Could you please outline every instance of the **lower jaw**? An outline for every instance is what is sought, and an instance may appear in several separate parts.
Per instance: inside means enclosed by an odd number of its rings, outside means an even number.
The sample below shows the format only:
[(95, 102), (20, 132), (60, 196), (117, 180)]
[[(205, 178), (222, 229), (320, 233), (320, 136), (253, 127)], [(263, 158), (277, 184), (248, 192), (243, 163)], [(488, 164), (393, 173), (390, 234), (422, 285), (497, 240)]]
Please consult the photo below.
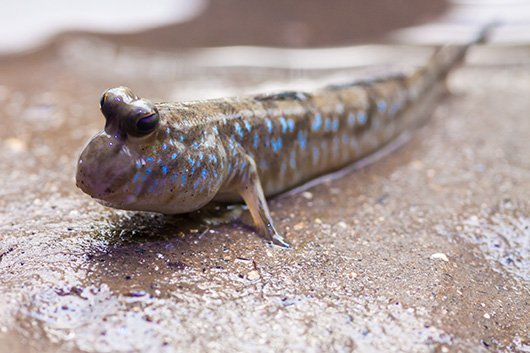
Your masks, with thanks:
[(105, 200), (93, 197), (99, 203), (107, 207), (115, 208), (120, 209), (129, 209), (129, 205), (133, 204), (137, 201), (137, 197), (133, 195), (129, 195), (125, 197), (120, 197), (119, 200), (114, 200), (113, 197), (107, 197)]

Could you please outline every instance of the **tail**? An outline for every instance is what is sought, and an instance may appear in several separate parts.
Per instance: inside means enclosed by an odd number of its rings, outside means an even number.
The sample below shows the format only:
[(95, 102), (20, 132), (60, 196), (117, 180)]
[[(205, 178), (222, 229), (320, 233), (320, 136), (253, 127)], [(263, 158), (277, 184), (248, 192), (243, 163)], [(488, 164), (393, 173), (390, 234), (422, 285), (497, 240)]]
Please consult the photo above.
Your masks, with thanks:
[(500, 24), (496, 22), (492, 22), (482, 28), (474, 39), (466, 44), (462, 45), (456, 45), (452, 44), (441, 47), (435, 52), (429, 60), (425, 68), (427, 75), (436, 81), (441, 81), (445, 79), (449, 73), (463, 61), (470, 47), (487, 42), (494, 28)]

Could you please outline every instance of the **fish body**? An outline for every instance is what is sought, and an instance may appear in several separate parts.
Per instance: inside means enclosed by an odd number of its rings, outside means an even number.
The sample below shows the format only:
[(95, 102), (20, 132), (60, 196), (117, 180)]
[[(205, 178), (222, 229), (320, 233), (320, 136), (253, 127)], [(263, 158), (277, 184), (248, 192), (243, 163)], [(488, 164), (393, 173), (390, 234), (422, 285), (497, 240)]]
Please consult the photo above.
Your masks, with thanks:
[(247, 204), (259, 231), (269, 240), (287, 247), (288, 243), (275, 229), (265, 198), (282, 192), (311, 179), (338, 169), (374, 152), (426, 118), (445, 91), (445, 77), (461, 61), (470, 45), (484, 40), (485, 30), (474, 42), (461, 46), (447, 46), (439, 49), (423, 67), (404, 74), (328, 87), (312, 92), (284, 92), (275, 94), (175, 103), (154, 103), (138, 97), (128, 88), (120, 87), (108, 90), (102, 96), (100, 106), (106, 120), (105, 128), (88, 142), (80, 156), (77, 168), (77, 186), (103, 204), (114, 208), (174, 214), (192, 212), (211, 202), (235, 202), (243, 200)]

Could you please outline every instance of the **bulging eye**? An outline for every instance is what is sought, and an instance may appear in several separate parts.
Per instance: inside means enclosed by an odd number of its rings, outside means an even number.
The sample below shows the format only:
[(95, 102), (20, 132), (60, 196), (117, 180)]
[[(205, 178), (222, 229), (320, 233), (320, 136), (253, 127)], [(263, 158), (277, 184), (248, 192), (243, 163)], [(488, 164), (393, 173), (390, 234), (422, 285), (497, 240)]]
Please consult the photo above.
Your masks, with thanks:
[(127, 87), (120, 86), (115, 88), (109, 89), (103, 93), (100, 99), (100, 108), (102, 112), (106, 119), (113, 119), (117, 116), (121, 116), (128, 111), (128, 105), (139, 98)]
[(130, 104), (131, 109), (127, 123), (127, 132), (131, 135), (137, 137), (145, 136), (149, 134), (154, 131), (157, 127), (159, 122), (159, 114), (154, 104), (148, 101), (142, 99), (135, 101)]
[(151, 132), (157, 127), (159, 120), (159, 116), (157, 112), (152, 112), (152, 113), (146, 116), (142, 117), (137, 120), (136, 127), (138, 131), (139, 132), (143, 134), (147, 134)]
[(102, 109), (106, 101), (108, 90), (106, 91), (101, 95), (100, 102), (100, 109)]

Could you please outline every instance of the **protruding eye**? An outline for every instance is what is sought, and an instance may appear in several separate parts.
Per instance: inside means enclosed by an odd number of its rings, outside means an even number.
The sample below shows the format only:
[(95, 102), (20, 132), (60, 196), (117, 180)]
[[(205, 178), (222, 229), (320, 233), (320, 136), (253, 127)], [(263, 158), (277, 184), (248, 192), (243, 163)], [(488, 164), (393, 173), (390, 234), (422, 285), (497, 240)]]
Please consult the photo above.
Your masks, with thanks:
[(101, 95), (100, 102), (100, 109), (102, 109), (106, 101), (108, 91), (106, 91)]
[(159, 117), (158, 112), (153, 112), (150, 114), (142, 117), (137, 120), (136, 127), (138, 131), (139, 132), (143, 134), (147, 134), (153, 131), (157, 126), (159, 121)]
[(128, 104), (139, 99), (129, 88), (120, 86), (115, 88), (109, 89), (103, 93), (100, 99), (100, 108), (102, 112), (106, 119), (113, 119), (117, 116), (121, 116), (128, 111)]
[(159, 114), (154, 104), (148, 101), (144, 100), (138, 100), (131, 103), (130, 106), (131, 109), (127, 123), (127, 131), (131, 136), (139, 137), (147, 135), (154, 131), (158, 125), (159, 121)]
[(103, 104), (104, 106), (106, 99), (107, 101), (107, 91), (105, 91), (101, 96), (101, 98), (99, 100), (99, 109), (103, 108)]

